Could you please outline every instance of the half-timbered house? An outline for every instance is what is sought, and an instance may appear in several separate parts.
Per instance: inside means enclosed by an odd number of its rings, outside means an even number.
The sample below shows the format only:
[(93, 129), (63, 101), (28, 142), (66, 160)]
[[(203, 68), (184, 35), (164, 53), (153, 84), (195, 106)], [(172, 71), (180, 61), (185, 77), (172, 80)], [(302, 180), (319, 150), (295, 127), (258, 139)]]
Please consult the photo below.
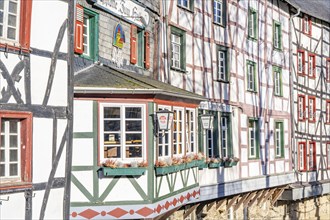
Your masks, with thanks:
[(71, 157), (73, 89), (73, 72), (70, 64), (73, 53), (73, 18), (68, 17), (74, 14), (68, 12), (73, 9), (73, 4), (67, 1), (0, 0), (0, 106), (1, 139), (0, 152), (0, 219), (68, 219), (70, 200)]

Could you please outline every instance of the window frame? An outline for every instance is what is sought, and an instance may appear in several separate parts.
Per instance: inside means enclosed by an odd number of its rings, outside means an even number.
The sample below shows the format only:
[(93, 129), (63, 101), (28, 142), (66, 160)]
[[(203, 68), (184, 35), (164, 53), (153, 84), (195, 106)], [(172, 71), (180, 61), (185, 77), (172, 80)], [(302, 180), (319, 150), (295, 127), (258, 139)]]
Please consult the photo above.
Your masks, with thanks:
[[(304, 16), (303, 14), (302, 21), (302, 29), (303, 33), (308, 34), (306, 35), (311, 35), (312, 32), (311, 17), (305, 14)], [(307, 27), (309, 28), (306, 28)]]
[[(307, 169), (307, 155), (306, 151), (307, 151), (306, 147), (306, 142), (298, 142), (298, 170), (301, 171), (306, 171)], [(301, 150), (301, 145), (303, 148), (302, 152)], [(303, 159), (303, 161), (301, 164), (301, 159)], [(300, 166), (302, 163), (303, 167), (303, 168)]]
[[(98, 146), (99, 154), (99, 159), (100, 163), (106, 159), (112, 159), (119, 160), (123, 162), (131, 162), (135, 160), (140, 160), (138, 161), (146, 160), (147, 155), (146, 154), (148, 142), (147, 144), (147, 134), (146, 136), (147, 128), (147, 117), (146, 113), (147, 111), (147, 107), (146, 103), (141, 103), (139, 102), (130, 104), (126, 102), (125, 103), (117, 102), (99, 102), (99, 113), (98, 117), (99, 123), (99, 148)], [(120, 131), (112, 133), (119, 133), (121, 137), (120, 150), (120, 157), (110, 157), (104, 158), (104, 150), (105, 146), (104, 141), (104, 107), (120, 107)], [(142, 140), (141, 149), (141, 157), (126, 157), (126, 151), (127, 147), (126, 138), (125, 134), (127, 134), (125, 125), (126, 119), (126, 115), (124, 118), (123, 116), (127, 107), (137, 108), (141, 108), (141, 123), (141, 142)]]
[[(256, 118), (249, 118), (248, 121), (248, 157), (250, 159), (259, 159), (259, 153), (260, 149), (259, 140), (260, 137), (259, 132), (259, 120)], [(253, 129), (254, 135), (254, 146), (255, 152), (252, 156), (251, 151), (252, 148), (251, 143), (251, 137), (250, 133)], [(250, 126), (250, 122), (252, 122), (254, 126), (253, 125), (252, 130)]]
[(257, 40), (258, 38), (258, 11), (255, 9), (251, 7), (249, 7), (248, 12), (248, 38), (253, 40)]
[[(171, 47), (171, 54), (170, 59), (171, 65), (171, 69), (178, 71), (184, 72), (185, 74), (186, 70), (186, 32), (176, 27), (172, 26), (171, 27), (170, 39)], [(180, 62), (180, 66), (179, 68), (175, 66), (174, 67), (173, 58), (173, 48), (172, 35), (177, 35), (175, 36), (180, 37), (180, 51), (179, 49), (180, 54), (179, 56)]]
[(326, 61), (326, 74), (325, 79), (326, 77), (326, 82), (329, 82), (330, 84), (330, 58), (327, 58)]
[[(172, 135), (171, 128), (170, 130), (164, 131), (158, 131), (158, 135), (157, 139), (158, 143), (158, 153), (157, 151), (158, 158), (172, 157), (172, 143), (171, 138), (172, 140)], [(172, 111), (172, 110), (171, 106), (163, 105), (158, 105), (158, 111), (163, 110), (165, 110)], [(160, 150), (162, 147), (162, 151), (163, 155), (160, 155)], [(167, 148), (168, 154), (165, 154), (166, 150), (166, 146), (167, 144)], [(168, 135), (168, 139), (167, 137), (168, 142), (166, 142), (166, 135)], [(160, 143), (160, 140), (162, 140), (162, 143)]]
[[(174, 106), (173, 109), (174, 114), (173, 115), (173, 145), (173, 156), (181, 156), (185, 154), (185, 134), (184, 125), (185, 109), (182, 107)], [(178, 112), (181, 112), (181, 119), (178, 118)], [(181, 133), (181, 141), (176, 141), (180, 135)], [(177, 126), (178, 122), (179, 124), (181, 121), (181, 127)], [(179, 146), (181, 143), (181, 151), (180, 153)], [(176, 140), (175, 138), (176, 136)]]
[[(305, 51), (303, 50), (298, 50), (297, 53), (297, 74), (301, 76), (304, 76), (306, 74), (305, 69)], [(301, 65), (302, 71), (298, 70), (300, 69), (299, 65), (301, 62)], [(302, 55), (300, 60), (299, 54), (303, 54)]]
[[(220, 144), (220, 153), (222, 157), (228, 157), (232, 156), (233, 151), (232, 146), (232, 137), (231, 114), (226, 112), (221, 112), (221, 113), (219, 116), (220, 120), (219, 121), (219, 130), (220, 136), (219, 134)], [(226, 145), (224, 148), (223, 143), (223, 132), (222, 119), (226, 117), (227, 123), (226, 141)], [(226, 152), (226, 154), (224, 154), (224, 149)]]
[[(17, 178), (2, 178), (0, 184), (0, 189), (5, 189), (9, 187), (12, 188), (23, 188), (31, 186), (32, 178), (32, 124), (32, 120), (33, 116), (31, 112), (6, 111), (5, 111), (0, 111), (0, 125), (3, 118), (8, 119), (16, 119), (20, 120), (20, 144), (21, 142), (20, 149), (20, 176)], [(0, 138), (1, 140), (1, 135)]]
[[(248, 60), (247, 61), (246, 65), (247, 67), (246, 73), (247, 79), (247, 84), (246, 82), (247, 87), (247, 91), (257, 93), (257, 83), (256, 70), (257, 72), (256, 67), (256, 63), (252, 61)], [(249, 72), (249, 66), (252, 66), (253, 68), (253, 89), (249, 88), (250, 83)]]
[[(306, 119), (306, 102), (305, 95), (301, 94), (298, 94), (297, 103), (297, 111), (298, 121), (305, 121)], [(300, 98), (304, 99), (303, 100), (302, 105), (303, 110), (302, 108), (303, 111), (302, 112), (303, 117), (301, 119), (300, 114), (301, 111), (300, 106)]]
[[(20, 34), (19, 36), (20, 28), (20, 14), (21, 2), (20, 0), (14, 1), (16, 0), (5, 0), (7, 1), (3, 1), (3, 15), (2, 32), (3, 36), (0, 36), (1, 41), (6, 41), (4, 42), (11, 44), (15, 44), (16, 42), (20, 42), (19, 41)], [(17, 3), (16, 12), (17, 13), (9, 12), (10, 2), (12, 2)], [(15, 39), (8, 38), (8, 29), (11, 28), (15, 30)], [(8, 19), (9, 15), (13, 16), (14, 15), (16, 19), (16, 23), (15, 26), (10, 25), (9, 23), (10, 23)]]
[(326, 118), (325, 124), (330, 124), (330, 99), (329, 99), (327, 100), (326, 101), (326, 114), (325, 112), (326, 116), (325, 118)]
[[(228, 52), (227, 48), (219, 45), (217, 47), (217, 69), (216, 67), (217, 73), (217, 81), (219, 81), (227, 83), (229, 82), (229, 76), (228, 72), (229, 68), (228, 63), (229, 65), (228, 58)], [(224, 72), (222, 73), (220, 72), (221, 68), (220, 62), (221, 63), (220, 57), (220, 53), (223, 53), (224, 55), (223, 62), (222, 60), (223, 64), (224, 67), (222, 67)], [(221, 78), (221, 75), (224, 75), (224, 78)]]
[(308, 77), (311, 78), (315, 79), (316, 65), (315, 54), (309, 53), (308, 56)]
[(196, 131), (196, 125), (197, 121), (196, 116), (196, 110), (192, 108), (185, 108), (184, 116), (185, 122), (184, 120), (185, 127), (185, 131), (184, 131), (186, 139), (185, 142), (185, 146), (189, 148), (187, 150), (187, 148), (183, 150), (187, 153), (196, 153), (197, 151), (198, 146)]
[[(281, 97), (283, 96), (283, 92), (282, 75), (282, 68), (281, 68), (277, 66), (273, 66), (273, 73), (274, 85), (273, 90), (274, 88), (274, 95), (277, 96)], [(277, 86), (279, 90), (279, 91), (276, 90)], [(277, 81), (277, 76), (277, 74), (279, 78)], [(277, 82), (278, 82), (279, 85), (277, 85)]]
[[(275, 125), (274, 132), (275, 130), (274, 136), (274, 140), (275, 154), (276, 158), (284, 158), (284, 125), (284, 121), (275, 121)], [(279, 154), (277, 153), (277, 149), (279, 149)], [(279, 146), (277, 146), (277, 145), (277, 140), (279, 144)], [(279, 134), (277, 134), (277, 132), (279, 129)], [(279, 124), (279, 128), (277, 127)]]
[[(194, 7), (194, 0), (177, 0), (177, 5), (180, 9), (181, 8), (185, 9), (189, 11), (193, 11)], [(187, 6), (185, 6), (183, 5), (184, 1), (187, 1)]]
[[(217, 25), (224, 26), (222, 27), (226, 26), (226, 19), (227, 21), (226, 14), (226, 1), (222, 0), (213, 0), (213, 23)], [(215, 6), (219, 5), (217, 4), (221, 5), (221, 9), (219, 11), (219, 8)], [(214, 12), (217, 12), (220, 11), (220, 16), (219, 16)]]
[[(308, 96), (308, 122), (313, 123), (317, 122), (316, 121), (316, 97), (314, 96)], [(313, 101), (313, 105), (311, 107), (310, 103), (311, 99)], [(311, 118), (311, 109), (313, 111), (313, 115)]]
[[(84, 46), (83, 53), (78, 56), (91, 60), (96, 61), (98, 60), (98, 32), (99, 14), (89, 9), (84, 7), (83, 9), (84, 13), (84, 18), (88, 16), (89, 27), (89, 31), (88, 36), (89, 34), (89, 40), (88, 44), (89, 48), (89, 54), (86, 54), (85, 51), (85, 44), (86, 44), (84, 40), (86, 38), (83, 38), (83, 44)], [(83, 37), (85, 34), (85, 24), (83, 24), (84, 29), (83, 33)]]
[(327, 169), (330, 169), (330, 142), (327, 142), (326, 145), (327, 159)]
[[(314, 141), (309, 141), (308, 148), (307, 156), (308, 160), (308, 167), (309, 171), (315, 171), (316, 169), (316, 142)], [(312, 167), (310, 163), (310, 162), (311, 156), (312, 158), (312, 163), (313, 161)], [(312, 150), (312, 156), (310, 154), (311, 154), (311, 148)]]
[[(282, 34), (281, 23), (277, 21), (273, 20), (273, 48), (277, 50), (282, 50)], [(278, 27), (278, 34), (276, 31)], [(279, 44), (277, 45), (276, 46), (276, 41)]]

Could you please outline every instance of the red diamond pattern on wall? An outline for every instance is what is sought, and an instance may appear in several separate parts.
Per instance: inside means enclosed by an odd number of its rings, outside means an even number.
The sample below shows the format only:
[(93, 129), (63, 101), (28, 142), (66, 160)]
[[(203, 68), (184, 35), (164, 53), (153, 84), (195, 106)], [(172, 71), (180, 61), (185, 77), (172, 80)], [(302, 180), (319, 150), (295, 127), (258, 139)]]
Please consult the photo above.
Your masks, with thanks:
[(109, 215), (111, 215), (117, 218), (119, 218), (128, 213), (128, 211), (126, 211), (120, 208), (117, 208), (107, 213)]
[(168, 201), (165, 203), (165, 206), (166, 210), (169, 208), (170, 204)]
[(182, 204), (185, 198), (183, 195), (182, 196), (181, 194), (180, 201)]
[(151, 209), (147, 207), (145, 207), (135, 212), (145, 217), (151, 215), (154, 211)]
[(189, 192), (186, 197), (187, 199), (188, 200), (189, 200), (191, 196)]
[(195, 190), (192, 195), (194, 196), (192, 197), (196, 197), (196, 193), (197, 194)]
[(161, 205), (158, 205), (156, 210), (159, 214), (160, 213), (162, 208)]
[(95, 211), (91, 209), (88, 209), (78, 214), (79, 215), (87, 219), (91, 219), (100, 214), (100, 213)]

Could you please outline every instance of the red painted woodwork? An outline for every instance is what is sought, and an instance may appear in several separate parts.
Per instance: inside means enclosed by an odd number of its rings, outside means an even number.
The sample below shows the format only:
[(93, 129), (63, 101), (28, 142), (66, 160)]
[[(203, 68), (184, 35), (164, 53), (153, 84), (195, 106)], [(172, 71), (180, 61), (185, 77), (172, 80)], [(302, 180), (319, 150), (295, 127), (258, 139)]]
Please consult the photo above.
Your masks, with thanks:
[(132, 64), (136, 64), (137, 62), (137, 27), (135, 25), (131, 25), (130, 42), (131, 46), (130, 44), (130, 61)]
[[(301, 94), (299, 94), (298, 97), (297, 110), (298, 110), (297, 114), (299, 122), (300, 121), (305, 121), (306, 117), (306, 113), (305, 111), (306, 107), (305, 96)], [(302, 101), (302, 110), (300, 107), (300, 98)], [(300, 112), (304, 113), (303, 114), (302, 118), (301, 116), (300, 118)]]
[(21, 7), (20, 16), (21, 14), (20, 21), (20, 32), (19, 36), (20, 42), (21, 47), (25, 49), (29, 49), (30, 47), (30, 40), (31, 24), (31, 20), (32, 4), (32, 0), (21, 0)]
[[(297, 71), (298, 75), (303, 76), (305, 75), (305, 51), (303, 50), (298, 50), (297, 53)], [(299, 53), (303, 54), (302, 55), (302, 71), (299, 71)]]
[(74, 49), (75, 53), (80, 54), (82, 54), (84, 50), (83, 45), (83, 29), (84, 31), (83, 24), (83, 17), (84, 15), (83, 8), (81, 5), (77, 4), (76, 7), (76, 13), (75, 30), (74, 45)]
[[(307, 158), (306, 149), (306, 142), (298, 142), (298, 169), (301, 171), (306, 171), (307, 167), (306, 158)], [(303, 168), (302, 170), (300, 166), (301, 160), (300, 162), (301, 154), (303, 154)], [(303, 151), (301, 151), (300, 146), (301, 145), (303, 145)]]
[(145, 58), (144, 60), (145, 68), (148, 69), (150, 68), (150, 46), (149, 33), (147, 32), (145, 32), (145, 42), (144, 40), (145, 44)]
[[(315, 123), (316, 121), (316, 100), (315, 96), (309, 96), (308, 99), (308, 121), (312, 123)], [(310, 113), (311, 109), (313, 113), (313, 115), (314, 116), (310, 117)], [(310, 101), (314, 102), (313, 103), (312, 107), (311, 105), (310, 107)]]

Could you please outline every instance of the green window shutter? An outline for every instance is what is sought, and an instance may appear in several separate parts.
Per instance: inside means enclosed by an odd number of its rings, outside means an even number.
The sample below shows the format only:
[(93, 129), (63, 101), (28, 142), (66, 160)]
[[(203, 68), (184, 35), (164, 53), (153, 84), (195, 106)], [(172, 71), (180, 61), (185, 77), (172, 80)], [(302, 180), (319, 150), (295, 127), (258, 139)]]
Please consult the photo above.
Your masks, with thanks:
[(231, 114), (227, 116), (228, 120), (228, 153), (229, 157), (231, 155), (233, 155), (233, 149), (232, 134), (232, 121)]
[(220, 126), (218, 118), (218, 114), (219, 114), (218, 112), (210, 111), (209, 113), (213, 115), (214, 115), (213, 126), (213, 147), (214, 151), (213, 151), (215, 156), (220, 155), (219, 148), (220, 148), (219, 141), (219, 130)]
[(199, 116), (203, 114), (203, 111), (200, 109), (198, 109), (198, 148), (199, 152), (203, 152), (205, 156), (206, 154), (206, 152), (204, 152), (204, 143), (203, 139), (204, 135), (203, 134), (204, 132), (202, 126), (201, 120)]
[(280, 125), (281, 131), (281, 157), (284, 157), (284, 124), (282, 121)]
[(181, 35), (181, 40), (182, 44), (181, 51), (181, 57), (180, 55), (181, 61), (181, 68), (182, 70), (186, 70), (186, 38), (185, 33)]
[(190, 0), (189, 10), (190, 9), (192, 11), (194, 11), (194, 0)]
[(222, 11), (223, 21), (223, 25), (226, 26), (227, 24), (227, 15), (226, 11), (227, 3), (226, 2), (228, 1), (223, 1), (222, 6)]
[(256, 157), (257, 159), (260, 158), (260, 133), (259, 120), (255, 120), (257, 128), (256, 126)]

